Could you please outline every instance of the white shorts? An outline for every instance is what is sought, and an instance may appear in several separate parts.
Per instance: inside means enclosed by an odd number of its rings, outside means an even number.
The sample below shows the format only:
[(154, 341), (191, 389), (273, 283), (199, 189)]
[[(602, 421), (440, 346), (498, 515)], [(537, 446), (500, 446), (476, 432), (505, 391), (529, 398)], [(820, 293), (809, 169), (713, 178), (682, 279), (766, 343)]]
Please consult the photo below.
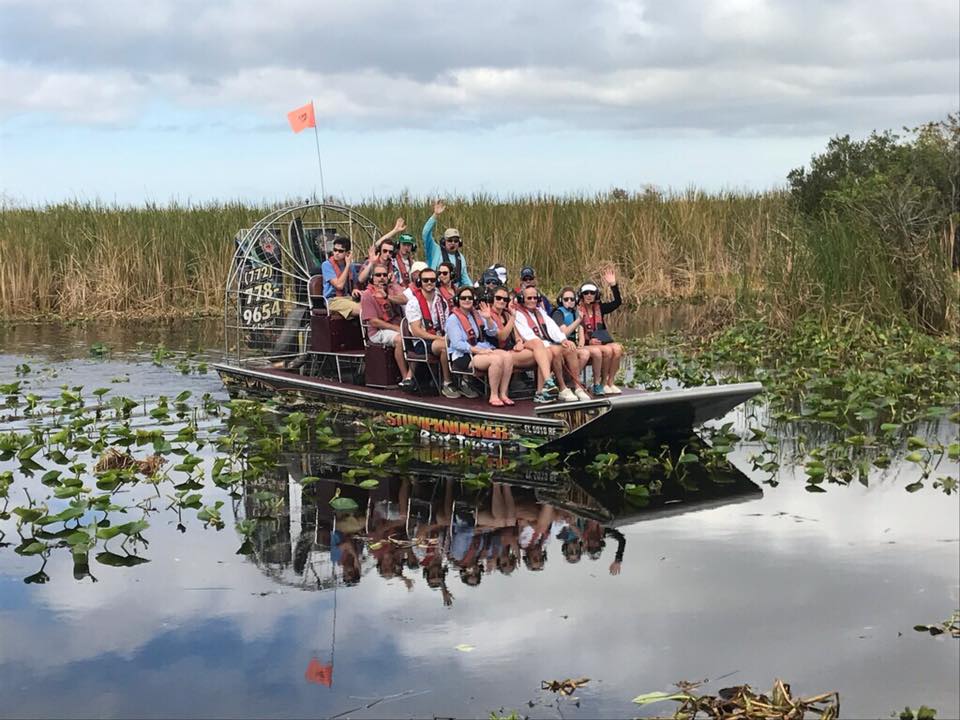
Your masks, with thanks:
[(369, 341), (373, 344), (388, 346), (394, 346), (399, 336), (397, 331), (390, 329), (380, 329), (369, 336)]

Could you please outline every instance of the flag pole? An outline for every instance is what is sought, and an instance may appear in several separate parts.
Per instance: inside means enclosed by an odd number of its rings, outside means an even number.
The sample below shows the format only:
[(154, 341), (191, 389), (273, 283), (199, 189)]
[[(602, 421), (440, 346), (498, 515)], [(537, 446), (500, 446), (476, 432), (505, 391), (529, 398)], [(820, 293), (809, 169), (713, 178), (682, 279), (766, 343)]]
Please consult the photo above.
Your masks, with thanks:
[(325, 203), (326, 199), (326, 195), (324, 185), (324, 180), (320, 150), (319, 140), (319, 136), (317, 128), (314, 101), (311, 99), (311, 107), (313, 111), (314, 120), (313, 127), (314, 131), (320, 179), (321, 191), (321, 203)]

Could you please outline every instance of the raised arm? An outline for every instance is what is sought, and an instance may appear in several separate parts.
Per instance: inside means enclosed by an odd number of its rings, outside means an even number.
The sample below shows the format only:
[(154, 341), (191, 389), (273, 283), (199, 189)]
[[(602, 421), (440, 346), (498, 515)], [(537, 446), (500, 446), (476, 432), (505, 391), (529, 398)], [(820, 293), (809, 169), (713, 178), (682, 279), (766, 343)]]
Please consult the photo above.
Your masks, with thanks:
[(385, 240), (389, 240), (400, 233), (406, 231), (407, 227), (404, 218), (400, 217), (396, 220), (394, 228), (380, 237), (375, 244), (377, 246)]
[(423, 243), (426, 262), (431, 268), (436, 269), (442, 258), (439, 246), (433, 238), (433, 231), (439, 216), (445, 210), (445, 206), (442, 200), (437, 200), (434, 204), (433, 213), (423, 226), (421, 237)]
[(618, 309), (622, 303), (622, 297), (617, 282), (616, 275), (612, 269), (608, 269), (604, 274), (604, 280), (610, 285), (613, 296), (612, 300), (608, 302), (601, 302), (600, 307), (602, 314), (606, 315)]

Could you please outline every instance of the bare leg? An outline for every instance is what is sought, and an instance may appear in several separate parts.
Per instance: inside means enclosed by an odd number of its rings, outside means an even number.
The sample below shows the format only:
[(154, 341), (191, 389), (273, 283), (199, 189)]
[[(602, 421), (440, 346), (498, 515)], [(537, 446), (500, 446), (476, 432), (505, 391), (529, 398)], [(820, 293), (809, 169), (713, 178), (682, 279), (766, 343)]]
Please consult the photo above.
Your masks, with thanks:
[(441, 339), (437, 339), (432, 342), (431, 349), (434, 355), (439, 355), (442, 379), (446, 383), (451, 381), (451, 376), (449, 364), (449, 359), (445, 340)]
[(514, 353), (499, 350), (495, 353), (501, 356), (503, 364), (503, 371), (499, 387), (499, 397), (503, 400), (509, 400), (509, 384), (513, 373), (514, 361)]
[(564, 378), (563, 365), (563, 355), (561, 346), (557, 345), (552, 345), (548, 348), (551, 354), (551, 366), (555, 381), (560, 392), (567, 389), (566, 383)]
[(618, 343), (612, 343), (609, 345), (612, 349), (612, 358), (608, 372), (610, 385), (614, 383), (620, 368), (623, 355), (623, 347)]
[(538, 340), (526, 342), (526, 344), (532, 351), (538, 369), (536, 381), (537, 385), (536, 389), (537, 393), (542, 392), (546, 379), (551, 375), (552, 353)]
[(393, 345), (394, 355), (395, 360), (400, 370), (402, 375), (405, 379), (409, 379), (412, 377), (412, 373), (404, 357), (402, 341), (398, 336)]

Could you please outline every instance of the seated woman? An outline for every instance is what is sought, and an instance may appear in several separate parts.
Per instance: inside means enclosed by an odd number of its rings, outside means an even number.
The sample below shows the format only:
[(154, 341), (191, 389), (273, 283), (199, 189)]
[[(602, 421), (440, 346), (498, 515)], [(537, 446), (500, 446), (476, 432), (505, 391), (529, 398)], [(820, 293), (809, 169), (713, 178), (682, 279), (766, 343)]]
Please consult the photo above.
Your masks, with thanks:
[(437, 289), (448, 305), (452, 305), (453, 296), (456, 290), (456, 286), (453, 278), (454, 266), (448, 262), (442, 262), (437, 266), (438, 282)]
[(581, 302), (579, 309), (588, 347), (600, 347), (602, 353), (601, 388), (604, 394), (618, 394), (622, 392), (614, 383), (623, 355), (623, 347), (618, 343), (614, 342), (605, 324), (605, 316), (620, 307), (622, 300), (614, 271), (608, 268), (604, 273), (603, 279), (611, 288), (613, 299), (608, 302), (599, 302), (599, 289), (592, 283), (584, 283), (580, 289)]
[(593, 395), (602, 395), (601, 375), (603, 354), (600, 346), (587, 345), (585, 333), (582, 326), (582, 319), (576, 306), (577, 296), (575, 289), (569, 286), (562, 289), (557, 299), (557, 306), (551, 317), (555, 321), (567, 338), (577, 345), (581, 372), (588, 362), (592, 364), (594, 382), (593, 389)]
[(460, 371), (468, 371), (471, 367), (476, 370), (486, 371), (490, 387), (489, 404), (498, 407), (515, 404), (508, 396), (508, 388), (513, 368), (513, 354), (493, 347), (497, 337), (496, 326), (489, 318), (485, 319), (474, 309), (475, 291), (471, 286), (460, 289), (454, 297), (450, 315), (446, 321), (446, 341), (452, 367)]
[(503, 287), (497, 287), (491, 297), (492, 306), (481, 301), (479, 312), (482, 317), (491, 319), (497, 327), (497, 340), (495, 344), (498, 349), (512, 352), (514, 368), (535, 368), (537, 364), (533, 349), (525, 347), (525, 343), (517, 338), (515, 330), (515, 318), (514, 313), (510, 308), (510, 298), (509, 291)]
[[(534, 397), (534, 403), (547, 403), (553, 400), (545, 392), (546, 381), (552, 374), (559, 391), (558, 399), (567, 402), (592, 399), (579, 382), (580, 363), (575, 343), (568, 340), (557, 325), (539, 305), (540, 293), (532, 286), (524, 289), (518, 299), (515, 320), (516, 331), (526, 346), (530, 347), (534, 352), (539, 370), (537, 377), (537, 391)], [(572, 378), (575, 389), (572, 391), (567, 387), (564, 376), (564, 368)]]

